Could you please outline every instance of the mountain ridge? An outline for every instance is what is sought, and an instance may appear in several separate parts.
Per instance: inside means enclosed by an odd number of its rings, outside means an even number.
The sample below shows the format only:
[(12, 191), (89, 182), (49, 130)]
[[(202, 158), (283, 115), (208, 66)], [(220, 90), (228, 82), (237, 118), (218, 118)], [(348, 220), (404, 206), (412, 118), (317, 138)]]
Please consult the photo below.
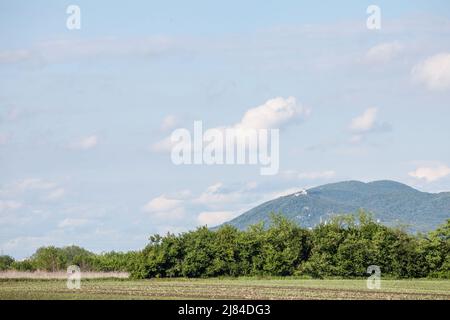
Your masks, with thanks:
[(433, 229), (450, 217), (450, 192), (430, 193), (420, 191), (400, 182), (389, 180), (380, 180), (368, 182), (363, 182), (355, 180), (351, 180), (327, 184), (303, 190), (265, 202), (247, 211), (226, 223), (235, 226), (240, 229), (244, 229), (250, 225), (261, 221), (270, 222), (270, 212), (280, 213), (295, 221), (304, 227), (311, 228), (337, 214), (354, 213), (361, 209), (371, 212), (378, 221), (389, 226), (406, 225), (408, 230), (414, 232), (420, 231), (425, 232)]

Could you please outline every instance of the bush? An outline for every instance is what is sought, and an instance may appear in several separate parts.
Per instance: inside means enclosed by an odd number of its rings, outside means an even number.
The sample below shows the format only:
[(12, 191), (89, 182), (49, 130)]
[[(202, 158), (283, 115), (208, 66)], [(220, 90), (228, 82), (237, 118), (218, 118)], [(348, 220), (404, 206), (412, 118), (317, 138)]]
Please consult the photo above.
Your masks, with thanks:
[(15, 261), (9, 256), (0, 256), (0, 270), (13, 269), (21, 271), (45, 270), (50, 271), (66, 270), (69, 265), (78, 265), (84, 271), (129, 271), (132, 278), (246, 276), (295, 276), (320, 278), (331, 277), (366, 277), (367, 266), (379, 265), (383, 276), (399, 278), (429, 277), (450, 278), (450, 218), (444, 225), (425, 235), (411, 235), (400, 229), (387, 227), (374, 222), (371, 216), (362, 211), (358, 215), (337, 216), (330, 221), (317, 226), (312, 230), (306, 230), (281, 215), (272, 214), (271, 223), (268, 227), (261, 223), (250, 227), (245, 231), (241, 231), (229, 225), (225, 225), (214, 231), (204, 227), (188, 232), (176, 235), (170, 233), (165, 236), (154, 235), (150, 237), (150, 242), (143, 250), (136, 252), (112, 252), (95, 254), (77, 246), (58, 248), (52, 246), (39, 248), (31, 258), (23, 261)]
[(371, 216), (362, 211), (356, 216), (337, 216), (330, 221), (319, 225), (311, 231), (302, 228), (280, 215), (272, 214), (272, 221), (268, 229), (262, 224), (252, 226), (245, 231), (240, 231), (233, 227), (224, 225), (215, 231), (202, 227), (196, 230), (178, 235), (169, 234), (164, 237), (152, 236), (150, 244), (138, 255), (138, 261), (132, 266), (132, 274), (136, 277), (172, 277), (259, 276), (288, 276), (292, 275), (321, 278), (328, 277), (367, 277), (366, 270), (371, 264), (380, 266), (383, 276), (406, 278), (431, 276), (438, 277), (448, 277), (450, 261), (449, 254), (449, 229), (448, 224), (429, 234), (426, 240), (418, 236), (409, 235), (403, 230), (384, 226), (373, 221)]

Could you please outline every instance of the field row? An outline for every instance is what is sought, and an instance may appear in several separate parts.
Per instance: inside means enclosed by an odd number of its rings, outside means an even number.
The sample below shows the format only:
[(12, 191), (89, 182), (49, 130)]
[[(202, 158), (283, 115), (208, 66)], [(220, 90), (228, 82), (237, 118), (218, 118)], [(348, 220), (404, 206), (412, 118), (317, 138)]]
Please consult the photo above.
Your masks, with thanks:
[(450, 300), (450, 280), (384, 280), (380, 289), (367, 289), (365, 280), (306, 280), (286, 279), (274, 280), (238, 279), (187, 279), (141, 280), (135, 281), (129, 280), (107, 279), (85, 280), (81, 282), (81, 288), (73, 290), (67, 289), (66, 282), (61, 280), (14, 280), (0, 279), (0, 299), (439, 299)]

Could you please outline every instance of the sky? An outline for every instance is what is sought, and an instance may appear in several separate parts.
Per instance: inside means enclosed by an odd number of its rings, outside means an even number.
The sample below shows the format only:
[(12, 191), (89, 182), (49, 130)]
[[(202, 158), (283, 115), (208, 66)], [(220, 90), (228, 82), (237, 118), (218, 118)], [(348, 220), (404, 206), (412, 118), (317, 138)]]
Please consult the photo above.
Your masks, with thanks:
[[(24, 1), (0, 0), (0, 251), (20, 259), (30, 256), (39, 246), (77, 244), (95, 252), (135, 250), (145, 246), (151, 234), (187, 231), (201, 225), (214, 226), (230, 219), (265, 201), (309, 187), (345, 180), (370, 181), (388, 179), (399, 181), (426, 192), (450, 191), (450, 22), (450, 3), (446, 1), (282, 1), (129, 1)], [(280, 165), (277, 175), (262, 176), (258, 165), (175, 165), (171, 160), (169, 137), (177, 127), (192, 130), (195, 120), (200, 120), (205, 128), (227, 128), (258, 123), (259, 128), (276, 128), (280, 130)], [(380, 8), (380, 29), (369, 29), (366, 24), (369, 4)], [(80, 29), (68, 29), (66, 21), (72, 15), (65, 12), (70, 4), (80, 7)]]

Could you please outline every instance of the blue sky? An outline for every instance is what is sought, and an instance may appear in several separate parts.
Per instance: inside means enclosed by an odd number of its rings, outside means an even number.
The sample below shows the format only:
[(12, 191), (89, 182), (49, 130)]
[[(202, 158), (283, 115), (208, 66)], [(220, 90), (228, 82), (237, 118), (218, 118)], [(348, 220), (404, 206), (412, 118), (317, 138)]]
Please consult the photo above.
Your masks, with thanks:
[[(450, 125), (450, 4), (446, 1), (324, 1), (319, 4), (305, 1), (228, 1), (220, 3), (211, 1), (167, 2), (131, 1), (125, 5), (118, 1), (0, 1), (0, 250), (19, 258), (29, 256), (38, 246), (79, 244), (95, 252), (143, 248), (152, 233), (179, 232), (204, 224), (213, 225), (237, 215), (263, 201), (304, 188), (337, 181), (394, 179), (428, 192), (450, 191)], [(274, 176), (260, 176), (258, 166), (175, 166), (161, 144), (176, 127), (192, 128), (194, 120), (202, 120), (206, 128), (230, 126), (240, 122), (246, 112), (276, 98), (284, 109), (290, 96), (296, 99), (295, 107), (309, 112), (295, 115), (280, 124), (280, 173)], [(367, 5), (376, 4), (381, 8), (381, 30), (367, 30)], [(73, 3), (81, 8), (81, 30), (68, 30), (66, 8)]]

